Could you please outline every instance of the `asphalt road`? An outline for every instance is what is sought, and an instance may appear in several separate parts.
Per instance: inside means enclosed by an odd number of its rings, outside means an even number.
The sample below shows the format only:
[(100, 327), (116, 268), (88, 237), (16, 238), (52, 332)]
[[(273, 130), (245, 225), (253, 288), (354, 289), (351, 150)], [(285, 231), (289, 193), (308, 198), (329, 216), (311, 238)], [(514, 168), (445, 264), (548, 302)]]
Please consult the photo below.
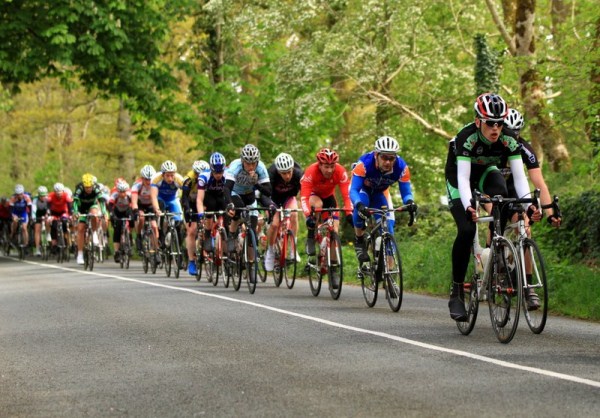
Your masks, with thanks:
[(400, 313), (393, 313), (382, 298), (372, 310), (365, 305), (360, 287), (344, 286), (340, 300), (332, 301), (325, 285), (319, 298), (311, 296), (307, 281), (299, 280), (293, 290), (274, 287), (272, 280), (259, 284), (255, 295), (249, 295), (245, 286), (238, 292), (185, 276), (167, 279), (162, 271), (146, 276), (136, 262), (127, 271), (110, 262), (99, 265), (90, 274), (74, 264), (43, 264), (34, 259), (23, 262), (0, 256), (0, 417), (59, 417), (108, 416), (163, 417), (221, 416), (325, 416), (329, 417), (442, 416), (480, 417), (497, 416), (591, 417), (600, 415), (600, 324), (550, 316), (544, 333), (534, 336), (523, 322), (511, 344), (500, 344), (495, 337), (484, 308), (471, 336), (462, 336), (448, 315), (445, 299), (406, 294)]

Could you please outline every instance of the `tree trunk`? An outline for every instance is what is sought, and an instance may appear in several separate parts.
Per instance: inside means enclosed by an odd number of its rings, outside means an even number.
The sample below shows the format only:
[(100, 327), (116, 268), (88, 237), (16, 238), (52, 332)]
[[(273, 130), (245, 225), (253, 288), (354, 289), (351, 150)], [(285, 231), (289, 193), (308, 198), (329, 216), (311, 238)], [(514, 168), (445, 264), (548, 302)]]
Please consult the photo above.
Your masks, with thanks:
[(119, 155), (119, 164), (124, 178), (127, 179), (135, 173), (135, 157), (132, 151), (131, 140), (132, 142), (131, 129), (131, 119), (128, 111), (125, 107), (123, 100), (120, 100), (119, 107), (119, 112), (117, 126), (117, 134), (123, 143), (123, 150), (124, 152)]
[(568, 151), (564, 144), (563, 137), (560, 131), (555, 127), (554, 123), (545, 110), (545, 103), (544, 84), (536, 69), (535, 54), (535, 36), (534, 29), (536, 0), (518, 0), (515, 24), (515, 44), (517, 57), (522, 57), (525, 67), (520, 70), (521, 94), (525, 110), (526, 121), (530, 121), (531, 141), (541, 161), (545, 155), (554, 172), (570, 165), (570, 159)]

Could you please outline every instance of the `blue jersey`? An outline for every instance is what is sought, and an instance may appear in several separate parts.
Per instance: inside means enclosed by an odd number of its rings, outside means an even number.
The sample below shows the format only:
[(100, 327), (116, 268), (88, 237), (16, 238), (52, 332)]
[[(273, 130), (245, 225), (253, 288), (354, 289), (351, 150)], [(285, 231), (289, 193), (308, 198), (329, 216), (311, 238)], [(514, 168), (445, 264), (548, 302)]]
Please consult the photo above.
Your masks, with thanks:
[(163, 173), (158, 171), (151, 181), (151, 187), (158, 189), (158, 198), (163, 201), (168, 202), (175, 201), (177, 198), (177, 194), (178, 190), (182, 188), (184, 181), (183, 177), (179, 174), (175, 172), (175, 177), (173, 183), (168, 183), (163, 180)]
[(256, 176), (250, 176), (243, 168), (243, 164), (241, 159), (235, 159), (225, 171), (225, 180), (230, 180), (234, 182), (232, 192), (239, 195), (246, 195), (253, 193), (257, 184), (269, 183), (270, 179), (266, 167), (262, 161), (259, 161), (256, 168)]
[(361, 201), (359, 194), (362, 191), (370, 195), (377, 193), (382, 193), (389, 189), (391, 185), (398, 183), (403, 202), (405, 203), (409, 200), (414, 200), (411, 189), (410, 176), (410, 172), (407, 164), (401, 157), (397, 156), (390, 172), (383, 173), (378, 169), (374, 151), (360, 157), (358, 162), (352, 172), (352, 179), (350, 189), (350, 197), (354, 205)]

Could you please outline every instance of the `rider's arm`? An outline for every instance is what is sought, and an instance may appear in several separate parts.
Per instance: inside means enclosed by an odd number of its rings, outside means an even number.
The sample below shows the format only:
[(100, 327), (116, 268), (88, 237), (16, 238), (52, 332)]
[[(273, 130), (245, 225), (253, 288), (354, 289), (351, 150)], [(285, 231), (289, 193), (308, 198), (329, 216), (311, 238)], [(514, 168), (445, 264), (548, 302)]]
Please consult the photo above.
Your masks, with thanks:
[(512, 175), (513, 175), (515, 188), (518, 197), (523, 197), (527, 196), (530, 192), (528, 183), (525, 175), (523, 163), (520, 155), (517, 155), (509, 157), (509, 161)]
[(232, 201), (231, 194), (236, 181), (229, 179), (228, 178), (225, 182), (223, 190), (226, 204), (228, 204), (232, 203)]
[[(548, 205), (552, 203), (552, 199), (548, 188), (546, 184), (542, 173), (541, 168), (536, 168), (528, 170), (529, 177), (535, 188), (540, 190), (540, 200), (542, 205)], [(551, 208), (545, 209), (546, 214), (548, 217), (554, 214), (554, 209), (550, 207)]]
[(366, 172), (363, 161), (359, 161), (356, 165), (352, 171), (352, 175), (349, 194), (350, 194), (350, 200), (355, 207), (360, 201), (360, 191), (362, 188), (364, 183)]
[(346, 215), (352, 214), (352, 203), (350, 199), (349, 193), (350, 179), (346, 171), (343, 166), (337, 164), (340, 170), (340, 180), (338, 184), (344, 203), (345, 211)]
[(458, 156), (457, 159), (457, 173), (458, 187), (460, 195), (461, 201), (465, 210), (471, 205), (472, 192), (470, 186), (471, 162), (469, 157), (462, 157)]
[(309, 203), (310, 196), (312, 192), (312, 177), (306, 173), (301, 179), (300, 182), (301, 188), (300, 192), (301, 196), (301, 207), (305, 216), (307, 217), (311, 215), (311, 209)]
[(196, 205), (198, 214), (204, 213), (205, 210), (203, 201), (204, 201), (205, 194), (205, 190), (203, 189), (198, 189), (197, 194), (196, 201)]
[(402, 198), (403, 203), (406, 204), (410, 201), (414, 201), (414, 197), (412, 193), (411, 183), (410, 178), (410, 171), (408, 166), (405, 163), (402, 172), (402, 174), (399, 180), (399, 188)]

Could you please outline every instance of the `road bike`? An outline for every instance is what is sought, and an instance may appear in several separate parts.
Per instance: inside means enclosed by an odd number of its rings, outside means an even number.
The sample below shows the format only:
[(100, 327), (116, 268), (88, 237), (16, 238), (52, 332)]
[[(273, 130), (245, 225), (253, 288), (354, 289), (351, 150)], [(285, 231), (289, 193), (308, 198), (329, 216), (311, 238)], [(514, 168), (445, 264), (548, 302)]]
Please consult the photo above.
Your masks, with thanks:
[(51, 238), (46, 224), (48, 220), (48, 216), (44, 216), (41, 220), (40, 225), (40, 247), (41, 259), (44, 261), (48, 261), (50, 252), (51, 244)]
[(260, 260), (258, 257), (256, 232), (252, 227), (251, 218), (260, 210), (266, 210), (269, 208), (260, 208), (246, 207), (244, 208), (235, 208), (236, 212), (240, 212), (240, 224), (238, 225), (236, 238), (237, 268), (237, 274), (232, 274), (232, 284), (235, 291), (239, 290), (242, 280), (246, 281), (250, 295), (255, 293), (257, 280), (259, 276), (258, 267)]
[[(465, 307), (468, 319), (464, 322), (456, 321), (457, 327), (462, 334), (467, 335), (473, 330), (477, 318), (479, 302), (487, 300), (493, 330), (498, 340), (502, 343), (509, 343), (513, 338), (517, 329), (522, 301), (522, 286), (523, 281), (519, 255), (511, 241), (502, 235), (502, 228), (501, 213), (505, 205), (511, 203), (523, 203), (528, 199), (520, 199), (506, 198), (501, 196), (485, 197), (475, 190), (473, 202), (473, 206), (478, 213), (481, 204), (490, 204), (492, 216), (478, 217), (472, 251), (472, 262), (468, 265), (467, 276), (463, 285)], [(493, 223), (493, 229), (489, 249), (484, 250), (480, 243), (478, 224)], [(488, 228), (484, 228), (484, 234), (486, 238)]]
[[(369, 217), (365, 239), (367, 248), (371, 254), (369, 262), (363, 263), (358, 267), (358, 276), (361, 282), (362, 291), (367, 306), (373, 307), (377, 302), (379, 283), (383, 286), (389, 306), (393, 312), (399, 312), (403, 297), (403, 273), (400, 253), (394, 237), (393, 231), (389, 229), (388, 218), (398, 212), (408, 211), (410, 215), (408, 226), (413, 226), (416, 215), (416, 205), (410, 204), (395, 209), (384, 207), (380, 208), (368, 208)], [(377, 220), (374, 215), (379, 215)]]
[(130, 259), (132, 255), (132, 242), (131, 238), (130, 225), (131, 217), (126, 217), (124, 218), (117, 218), (116, 220), (122, 223), (121, 234), (119, 242), (119, 247), (118, 254), (119, 263), (121, 268), (129, 269)]
[(218, 211), (208, 211), (203, 214), (208, 217), (212, 217), (212, 225), (210, 231), (210, 242), (209, 249), (205, 250), (204, 221), (198, 221), (198, 229), (196, 241), (196, 256), (198, 261), (197, 276), (197, 280), (200, 280), (203, 268), (210, 282), (212, 281), (213, 286), (217, 286), (219, 277), (222, 277), (222, 283), (226, 289), (229, 285), (231, 275), (226, 273), (228, 256), (224, 248), (227, 242), (227, 232), (224, 223), (224, 218), (226, 211), (220, 210)]
[[(315, 241), (316, 255), (311, 255), (307, 254), (307, 263), (304, 270), (308, 273), (310, 289), (313, 296), (318, 296), (321, 289), (323, 276), (327, 275), (330, 294), (335, 301), (339, 298), (341, 293), (343, 280), (343, 261), (340, 238), (334, 227), (334, 219), (331, 213), (347, 210), (344, 208), (329, 208), (325, 209), (312, 209), (311, 216), (316, 215)], [(321, 213), (328, 213), (330, 214), (325, 221), (321, 222)]]
[(142, 235), (142, 265), (144, 273), (148, 273), (149, 268), (152, 274), (155, 274), (159, 263), (158, 241), (152, 227), (152, 220), (157, 216), (153, 213), (145, 213), (139, 217), (143, 216), (144, 222), (141, 233)]
[(297, 266), (296, 249), (296, 238), (291, 228), (291, 214), (294, 212), (301, 212), (301, 209), (294, 209), (278, 208), (276, 211), (280, 213), (280, 221), (276, 235), (275, 243), (273, 248), (274, 254), (274, 264), (273, 275), (275, 284), (278, 288), (285, 279), (287, 288), (292, 289), (295, 283)]
[(63, 220), (60, 218), (53, 217), (51, 229), (55, 230), (56, 241), (56, 245), (54, 247), (54, 253), (56, 257), (57, 262), (61, 263), (65, 261), (68, 261), (70, 256), (67, 245), (64, 232), (64, 227)]
[(101, 214), (85, 214), (78, 216), (84, 219), (86, 225), (84, 233), (84, 246), (83, 250), (84, 264), (84, 270), (93, 271), (94, 263), (102, 259), (102, 250), (97, 243), (99, 240), (99, 236), (102, 235), (102, 230), (100, 226), (98, 228), (98, 232), (93, 231), (92, 224), (92, 218), (102, 218), (105, 216)]
[(25, 239), (25, 233), (23, 229), (23, 224), (25, 223), (25, 219), (22, 217), (18, 217), (17, 222), (17, 226), (15, 246), (18, 254), (18, 258), (21, 260), (25, 260), (26, 251), (28, 244)]
[(172, 270), (176, 279), (179, 278), (180, 271), (183, 267), (183, 255), (178, 232), (178, 224), (174, 217), (181, 216), (181, 213), (167, 212), (163, 214), (166, 220), (164, 228), (166, 228), (164, 235), (164, 246), (162, 252), (163, 261), (165, 268), (166, 276), (170, 277)]

